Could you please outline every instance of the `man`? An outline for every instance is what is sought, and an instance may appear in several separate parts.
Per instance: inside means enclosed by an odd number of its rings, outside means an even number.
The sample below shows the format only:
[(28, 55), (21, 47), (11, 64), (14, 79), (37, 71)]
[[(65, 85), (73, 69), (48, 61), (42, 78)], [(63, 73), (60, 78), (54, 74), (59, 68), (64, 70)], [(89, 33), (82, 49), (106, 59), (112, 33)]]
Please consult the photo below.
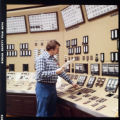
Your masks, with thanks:
[(58, 54), (59, 53), (59, 49), (60, 45), (57, 41), (53, 40), (52, 40), (50, 41), (49, 41), (46, 47), (46, 51), (43, 52), (36, 60), (36, 78), (37, 82), (36, 86), (36, 90), (37, 108), (37, 112), (36, 117), (52, 117), (54, 114), (56, 110), (56, 101), (57, 95), (56, 88), (56, 84), (58, 76), (58, 75), (64, 79), (74, 87), (78, 86), (76, 85), (78, 84), (73, 83), (70, 79), (66, 74), (64, 71), (64, 68), (60, 68), (57, 63), (55, 57), (54, 59), (54, 55)]

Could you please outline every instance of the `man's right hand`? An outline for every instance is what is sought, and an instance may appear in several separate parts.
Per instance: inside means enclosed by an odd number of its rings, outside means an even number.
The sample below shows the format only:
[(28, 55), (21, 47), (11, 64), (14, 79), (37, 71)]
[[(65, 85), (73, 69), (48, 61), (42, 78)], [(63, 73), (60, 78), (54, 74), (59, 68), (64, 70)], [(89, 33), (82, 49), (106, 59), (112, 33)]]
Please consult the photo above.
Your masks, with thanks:
[(72, 84), (73, 88), (78, 88), (79, 86), (77, 83), (73, 82)]
[(56, 74), (60, 74), (64, 71), (64, 67), (61, 67), (56, 70)]

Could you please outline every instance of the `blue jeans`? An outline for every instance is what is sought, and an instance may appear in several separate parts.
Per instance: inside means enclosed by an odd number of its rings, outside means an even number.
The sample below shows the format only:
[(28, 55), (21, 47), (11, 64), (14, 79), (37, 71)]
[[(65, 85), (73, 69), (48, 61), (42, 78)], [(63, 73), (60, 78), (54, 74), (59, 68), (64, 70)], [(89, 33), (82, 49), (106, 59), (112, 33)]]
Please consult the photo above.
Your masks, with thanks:
[(36, 117), (53, 117), (54, 114), (56, 110), (56, 100), (57, 98), (56, 85), (50, 84), (48, 84), (37, 82), (36, 87), (36, 94), (37, 106), (37, 110)]

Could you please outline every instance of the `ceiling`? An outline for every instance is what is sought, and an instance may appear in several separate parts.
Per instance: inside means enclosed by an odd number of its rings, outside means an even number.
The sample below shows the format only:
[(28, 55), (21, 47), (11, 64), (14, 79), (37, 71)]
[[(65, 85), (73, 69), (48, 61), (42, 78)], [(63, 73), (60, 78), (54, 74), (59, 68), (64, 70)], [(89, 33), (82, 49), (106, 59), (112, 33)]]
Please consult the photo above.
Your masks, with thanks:
[(24, 4), (20, 4), (22, 5), (16, 4), (8, 4), (6, 8), (8, 10), (20, 9), (34, 7), (38, 6), (41, 7), (46, 5), (40, 4), (33, 4), (35, 5), (31, 4), (26, 4), (28, 5)]

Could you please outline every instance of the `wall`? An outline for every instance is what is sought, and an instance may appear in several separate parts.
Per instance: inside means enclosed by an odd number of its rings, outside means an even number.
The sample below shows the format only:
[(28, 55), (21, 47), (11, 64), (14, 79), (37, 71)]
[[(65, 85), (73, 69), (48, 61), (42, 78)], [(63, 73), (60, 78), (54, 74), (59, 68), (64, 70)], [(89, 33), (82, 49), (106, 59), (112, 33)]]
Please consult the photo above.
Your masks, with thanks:
[[(80, 57), (80, 61), (76, 61), (75, 63), (88, 63), (88, 67), (91, 63), (99, 63), (100, 65), (100, 67), (102, 67), (100, 60), (100, 53), (104, 53), (105, 55), (105, 62), (103, 63), (111, 63), (110, 60), (110, 52), (117, 52), (117, 40), (111, 40), (111, 34), (110, 30), (114, 29), (118, 29), (118, 11), (116, 12), (111, 13), (107, 15), (101, 17), (90, 21), (87, 20), (87, 17), (84, 5), (82, 5), (82, 8), (85, 20), (85, 23), (82, 24), (78, 27), (70, 30), (64, 31), (64, 41), (66, 44), (66, 40), (72, 40), (70, 39), (77, 38), (78, 40), (78, 46), (81, 46), (81, 54), (79, 55)], [(83, 52), (83, 48), (82, 44), (83, 40), (83, 36), (88, 36), (88, 40), (89, 52), (88, 54), (84, 54)], [(89, 60), (89, 61), (86, 60), (86, 56), (93, 56), (93, 60)], [(95, 57), (97, 53), (98, 55), (99, 61), (97, 62), (95, 62)], [(88, 68), (88, 74), (90, 74), (90, 67), (89, 67)], [(78, 56), (76, 55), (69, 55), (72, 57)], [(82, 60), (82, 57), (85, 56), (85, 60)], [(67, 48), (65, 48), (66, 54), (67, 56)], [(115, 16), (111, 16), (115, 13), (117, 14)], [(100, 68), (101, 71), (102, 68)]]
[[(58, 10), (58, 15), (59, 21), (58, 19), (59, 25), (59, 31), (51, 32), (44, 32), (34, 33), (30, 33), (28, 30), (28, 33), (26, 34), (7, 35), (7, 44), (15, 44), (15, 50), (19, 51), (18, 52), (18, 56), (16, 57), (7, 57), (7, 65), (10, 64), (15, 64), (15, 72), (22, 72), (22, 64), (29, 64), (29, 71), (32, 72), (34, 71), (34, 56), (32, 51), (32, 56), (28, 57), (20, 57), (20, 53), (19, 46), (20, 43), (29, 43), (29, 49), (33, 51), (36, 48), (41, 48), (40, 44), (42, 43), (40, 42), (44, 42), (44, 46), (41, 47), (44, 48), (45, 48), (46, 44), (48, 40), (54, 40), (52, 39), (59, 41), (61, 45), (60, 51), (60, 55), (64, 53), (64, 48), (63, 50), (64, 43), (63, 38), (63, 22), (60, 14), (59, 9), (60, 6), (53, 6), (51, 7), (46, 7), (48, 8), (41, 7), (43, 8), (38, 8), (23, 10), (19, 10), (15, 11), (7, 12), (7, 17), (14, 16), (18, 16), (25, 15), (27, 19), (27, 29), (29, 30), (28, 17), (28, 15), (33, 14), (45, 13), (50, 12), (57, 12)], [(63, 64), (63, 58), (61, 55), (59, 59), (61, 62), (59, 63)], [(37, 41), (38, 45), (37, 47), (34, 45)]]
[[(92, 63), (96, 63), (95, 60), (95, 54), (98, 54), (99, 60), (100, 61), (96, 62), (101, 64), (100, 59), (100, 53), (105, 53), (105, 63), (110, 63), (110, 52), (116, 52), (117, 50), (117, 42), (116, 40), (112, 41), (111, 38), (111, 34), (110, 30), (118, 28), (118, 13), (114, 16), (111, 15), (114, 13), (111, 13), (100, 18), (89, 21), (87, 19), (86, 12), (83, 4), (82, 6), (83, 14), (85, 19), (85, 23), (82, 24), (73, 29), (68, 30), (66, 31), (64, 27), (64, 25), (60, 11), (68, 5), (56, 5), (58, 6), (45, 7), (22, 10), (12, 11), (7, 12), (7, 17), (14, 16), (18, 16), (25, 15), (27, 19), (27, 29), (29, 30), (28, 17), (28, 15), (32, 14), (36, 14), (48, 12), (58, 12), (59, 24), (59, 31), (53, 32), (48, 32), (30, 33), (29, 31), (27, 32), (29, 33), (25, 34), (7, 35), (7, 44), (15, 44), (15, 48), (18, 52), (18, 56), (16, 57), (7, 57), (7, 65), (10, 64), (15, 64), (15, 72), (22, 72), (22, 64), (29, 64), (29, 70), (30, 72), (34, 72), (34, 56), (32, 51), (32, 57), (20, 57), (19, 54), (20, 56), (19, 44), (22, 43), (29, 43), (29, 49), (33, 51), (36, 48), (41, 48), (41, 47), (45, 48), (46, 44), (46, 43), (48, 40), (52, 40), (54, 39), (60, 42), (61, 45), (60, 50), (60, 55), (59, 59), (60, 63), (61, 66), (64, 62), (64, 56), (67, 55), (68, 57), (68, 51), (66, 47), (66, 40), (70, 40), (74, 38), (77, 38), (78, 40), (78, 45), (82, 46), (83, 36), (84, 36), (88, 35), (89, 39), (89, 52), (88, 54), (84, 54), (83, 51), (83, 47), (81, 47), (82, 53), (78, 56), (80, 56), (80, 61), (76, 61), (77, 64), (77, 62), (82, 63), (89, 63), (89, 65)], [(86, 61), (86, 58), (83, 62), (82, 57), (85, 56), (93, 56), (93, 60)], [(40, 46), (41, 41), (44, 41), (44, 46)], [(37, 41), (38, 45), (37, 47), (33, 44)], [(90, 74), (90, 70), (87, 71), (89, 71), (88, 74)], [(76, 56), (78, 55), (74, 55), (72, 56)]]

